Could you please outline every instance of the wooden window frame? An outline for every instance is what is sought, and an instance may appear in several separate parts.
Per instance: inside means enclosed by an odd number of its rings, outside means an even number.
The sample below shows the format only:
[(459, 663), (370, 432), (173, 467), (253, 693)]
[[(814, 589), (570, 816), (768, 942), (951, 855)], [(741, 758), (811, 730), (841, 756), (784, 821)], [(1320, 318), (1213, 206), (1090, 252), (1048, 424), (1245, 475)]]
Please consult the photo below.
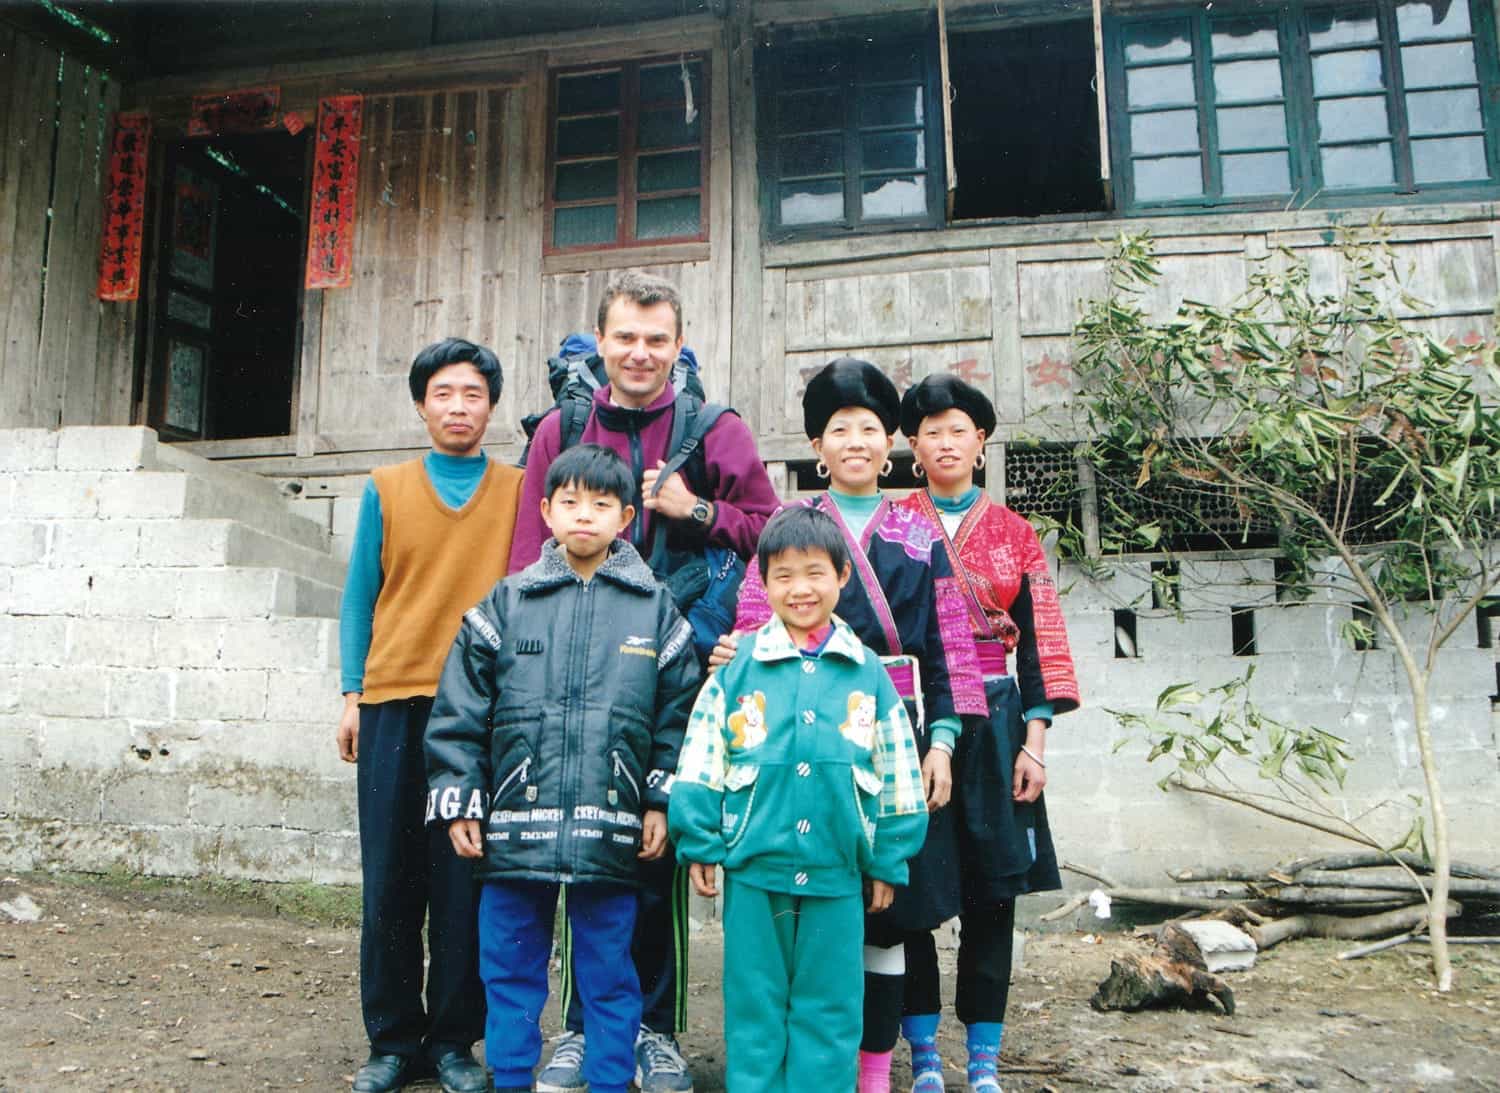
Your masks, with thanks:
[[(763, 54), (756, 61), (759, 178), (763, 231), (769, 241), (784, 242), (940, 228), (945, 224), (946, 177), (939, 44), (932, 20), (912, 25), (908, 35), (922, 45), (922, 86), (925, 96), (922, 128), (925, 162), (926, 211), (919, 216), (894, 218), (865, 218), (861, 212), (861, 181), (865, 176), (858, 118), (860, 81), (856, 62), (858, 29), (850, 29), (817, 42), (794, 41), (798, 46), (820, 45), (836, 55), (845, 76), (839, 80), (842, 112), (844, 216), (840, 220), (784, 226), (780, 218), (780, 143), (781, 131), (777, 95), (779, 84), (777, 62)], [(892, 168), (890, 174), (914, 173)]]
[[(1454, 0), (1469, 5), (1470, 34), (1431, 40), (1431, 44), (1466, 40), (1473, 43), (1488, 179), (1415, 184), (1395, 10), (1404, 0), (1288, 0), (1273, 7), (1243, 3), (1217, 4), (1211, 9), (1175, 7), (1108, 19), (1105, 24), (1111, 156), (1122, 212), (1137, 215), (1278, 209), (1288, 207), (1330, 207), (1490, 199), (1500, 193), (1500, 60), (1497, 56), (1494, 11), (1488, 0)], [(1370, 10), (1377, 18), (1392, 150), (1394, 184), (1324, 191), (1308, 26), (1309, 13)], [(1273, 18), (1279, 40), (1291, 187), (1290, 194), (1250, 198), (1224, 196), (1209, 47), (1212, 24), (1258, 15)], [(1138, 25), (1176, 21), (1190, 25), (1195, 96), (1204, 194), (1200, 196), (1150, 201), (1137, 199), (1126, 82), (1127, 65), (1124, 54), (1124, 30)]]
[[(549, 71), (547, 113), (548, 130), (544, 204), (544, 255), (568, 255), (708, 241), (710, 216), (709, 153), (711, 132), (710, 95), (711, 79), (709, 54), (705, 51), (557, 68)], [(614, 242), (555, 246), (555, 210), (602, 205), (602, 199), (556, 200), (558, 111), (558, 88), (560, 78), (615, 71), (621, 73), (619, 142), (616, 157), (617, 176), (615, 197), (616, 210)], [(640, 239), (635, 237), (639, 200), (637, 177), (640, 150), (638, 146), (642, 104), (640, 100), (640, 69), (684, 61), (697, 63), (700, 77), (693, 102), (698, 114), (699, 186), (650, 193), (650, 200), (690, 196), (698, 196), (700, 228), (696, 234)], [(650, 155), (690, 151), (692, 144), (649, 150)]]

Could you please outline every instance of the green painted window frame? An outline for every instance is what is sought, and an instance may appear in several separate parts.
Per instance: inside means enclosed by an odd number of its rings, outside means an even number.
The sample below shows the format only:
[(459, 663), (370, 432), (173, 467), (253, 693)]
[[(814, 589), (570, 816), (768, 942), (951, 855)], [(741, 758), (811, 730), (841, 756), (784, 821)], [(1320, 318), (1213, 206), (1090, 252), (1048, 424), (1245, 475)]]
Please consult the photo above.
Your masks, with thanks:
[[(1421, 203), (1448, 200), (1481, 200), (1500, 195), (1500, 58), (1497, 54), (1494, 10), (1488, 0), (1453, 0), (1468, 3), (1488, 179), (1424, 184), (1415, 182), (1395, 10), (1408, 0), (1291, 0), (1274, 6), (1227, 2), (1207, 8), (1168, 7), (1108, 19), (1104, 25), (1112, 168), (1117, 182), (1120, 210), (1126, 214), (1197, 213), (1208, 209), (1241, 210)], [(1309, 13), (1373, 11), (1377, 18), (1389, 133), (1393, 149), (1393, 185), (1324, 190), (1308, 19)], [(1222, 184), (1222, 158), (1211, 68), (1210, 36), (1215, 25), (1256, 18), (1273, 20), (1278, 35), (1291, 187), (1288, 192), (1254, 197), (1225, 195)], [(1188, 23), (1193, 74), (1203, 194), (1155, 200), (1136, 198), (1136, 162), (1146, 157), (1131, 145), (1131, 116), (1150, 110), (1132, 111), (1127, 94), (1127, 72), (1146, 66), (1125, 61), (1126, 32), (1146, 24)]]
[[(778, 242), (938, 228), (944, 225), (946, 184), (943, 124), (939, 93), (940, 75), (935, 20), (884, 19), (851, 26), (840, 24), (814, 38), (788, 36), (772, 40), (758, 51), (756, 60), (758, 163), (763, 231), (768, 240)], [(923, 136), (925, 209), (921, 215), (908, 217), (866, 218), (861, 213), (861, 180), (872, 173), (864, 167), (859, 116), (859, 89), (877, 81), (862, 81), (857, 57), (867, 34), (876, 34), (891, 42), (905, 40), (920, 47), (924, 103), (922, 129)], [(780, 46), (826, 50), (828, 70), (843, 74), (828, 83), (841, 93), (843, 168), (823, 174), (828, 178), (842, 177), (844, 214), (841, 219), (784, 226), (781, 221), (780, 194), (782, 183), (789, 177), (800, 179), (814, 176), (785, 176), (781, 163), (782, 137), (799, 132), (783, 125), (779, 116), (780, 77), (777, 51)], [(894, 168), (888, 172), (893, 177), (913, 172)]]

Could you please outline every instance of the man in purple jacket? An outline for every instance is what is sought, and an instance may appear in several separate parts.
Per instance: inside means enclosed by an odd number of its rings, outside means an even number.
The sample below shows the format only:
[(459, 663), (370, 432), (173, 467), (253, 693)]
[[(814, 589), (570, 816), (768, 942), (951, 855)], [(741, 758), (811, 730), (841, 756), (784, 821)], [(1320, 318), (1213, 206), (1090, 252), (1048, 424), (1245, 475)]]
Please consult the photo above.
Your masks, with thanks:
[[(671, 533), (674, 546), (724, 547), (745, 559), (753, 558), (761, 530), (780, 504), (758, 455), (752, 433), (736, 413), (723, 413), (703, 438), (701, 470), (692, 475), (704, 492), (695, 491), (681, 472), (671, 474), (654, 493), (660, 469), (674, 453), (668, 451), (678, 397), (669, 380), (683, 345), (681, 300), (671, 282), (628, 271), (611, 280), (600, 304), (595, 333), (609, 382), (598, 390), (579, 441), (600, 444), (617, 452), (632, 469), (638, 485), (636, 522), (624, 532), (644, 557), (650, 557), (654, 536)], [(644, 866), (632, 952), (643, 993), (643, 1020), (637, 1044), (637, 1082), (644, 1093), (691, 1093), (692, 1081), (674, 1038), (686, 1025), (687, 878), (669, 851), (662, 859)], [(560, 414), (554, 409), (538, 424), (530, 449), (510, 558), (512, 574), (536, 560), (548, 535), (539, 510), (547, 471), (562, 446)], [(581, 1009), (571, 989), (572, 977), (565, 961), (563, 999), (567, 1029), (535, 1085), (539, 1093), (575, 1093), (586, 1088), (581, 1071), (584, 1041)]]

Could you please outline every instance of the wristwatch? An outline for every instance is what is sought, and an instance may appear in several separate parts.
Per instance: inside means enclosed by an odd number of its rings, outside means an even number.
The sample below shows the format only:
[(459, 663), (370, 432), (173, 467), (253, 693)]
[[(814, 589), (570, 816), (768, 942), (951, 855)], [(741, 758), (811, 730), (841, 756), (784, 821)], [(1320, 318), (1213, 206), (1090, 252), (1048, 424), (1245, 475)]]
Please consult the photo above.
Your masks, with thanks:
[(710, 524), (713, 514), (712, 506), (707, 500), (700, 497), (696, 501), (689, 514), (691, 520), (701, 526), (706, 527)]

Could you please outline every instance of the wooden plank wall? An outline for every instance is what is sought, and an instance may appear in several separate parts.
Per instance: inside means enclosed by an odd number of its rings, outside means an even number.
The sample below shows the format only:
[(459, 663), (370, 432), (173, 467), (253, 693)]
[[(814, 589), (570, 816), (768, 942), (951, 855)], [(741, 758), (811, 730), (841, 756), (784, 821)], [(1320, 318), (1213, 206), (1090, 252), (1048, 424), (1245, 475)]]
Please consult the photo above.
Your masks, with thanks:
[[(762, 392), (767, 415), (761, 426), (762, 454), (771, 459), (804, 458), (800, 400), (808, 378), (834, 356), (857, 355), (880, 365), (900, 387), (937, 371), (949, 370), (983, 386), (997, 404), (1000, 441), (1024, 434), (1066, 436), (1075, 430), (1069, 414), (1075, 388), (1071, 334), (1085, 302), (1107, 292), (1102, 243), (1082, 241), (924, 251), (851, 262), (844, 253), (766, 269), (765, 318), (779, 318), (765, 339), (768, 362)], [(1398, 305), (1397, 310), (1440, 338), (1471, 342), (1494, 339), (1499, 226), (1478, 208), (1473, 219), (1392, 227), (1390, 240), (1407, 289), (1423, 306)], [(1214, 232), (1211, 222), (1199, 221), (1203, 233), (1157, 238), (1163, 279), (1147, 300), (1149, 312), (1159, 317), (1171, 314), (1184, 296), (1225, 304), (1245, 290), (1254, 262), (1279, 243), (1308, 258), (1317, 288), (1336, 290), (1340, 284), (1339, 257), (1327, 228), (1289, 230), (1270, 236), (1263, 232)], [(935, 243), (958, 233), (934, 233)]]
[(61, 424), (124, 424), (129, 423), (135, 304), (101, 304), (96, 297), (103, 186), (108, 146), (107, 122), (119, 105), (121, 88), (101, 72), (43, 46), (15, 30), (0, 25), (0, 426), (55, 427)]
[[(390, 448), (427, 443), (418, 419), (408, 412), (407, 376), (414, 356), (425, 345), (448, 336), (463, 336), (493, 347), (507, 366), (519, 335), (518, 268), (510, 206), (516, 181), (503, 131), (515, 90), (501, 88), (372, 97), (366, 101), (357, 214), (354, 285), (321, 293), (318, 417), (319, 449)], [(521, 368), (506, 367), (506, 385), (489, 435), (498, 443), (512, 442), (519, 431), (516, 423), (534, 388)]]

